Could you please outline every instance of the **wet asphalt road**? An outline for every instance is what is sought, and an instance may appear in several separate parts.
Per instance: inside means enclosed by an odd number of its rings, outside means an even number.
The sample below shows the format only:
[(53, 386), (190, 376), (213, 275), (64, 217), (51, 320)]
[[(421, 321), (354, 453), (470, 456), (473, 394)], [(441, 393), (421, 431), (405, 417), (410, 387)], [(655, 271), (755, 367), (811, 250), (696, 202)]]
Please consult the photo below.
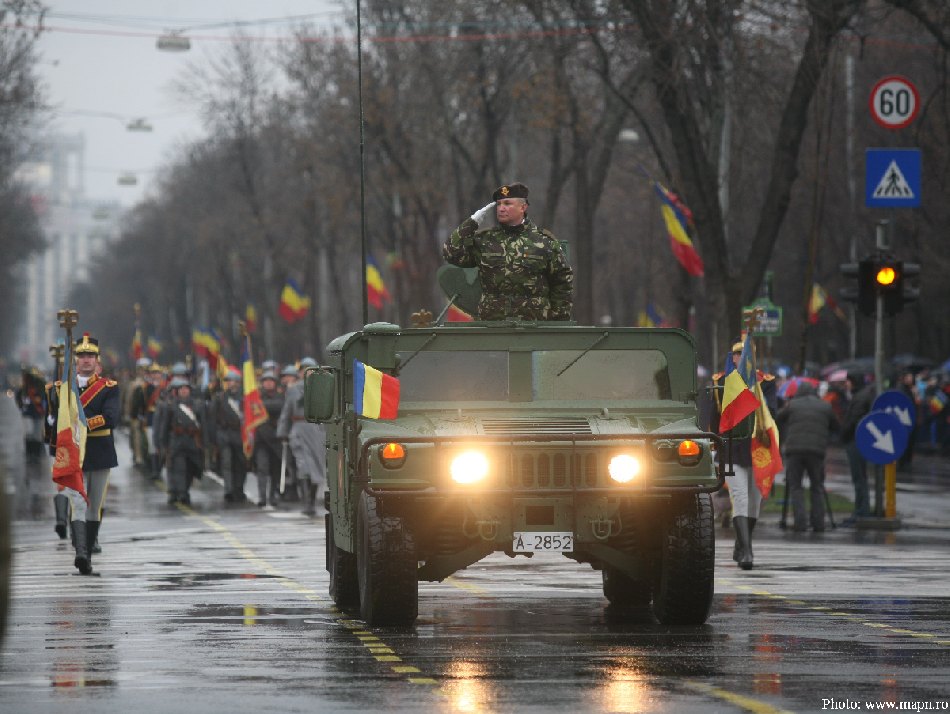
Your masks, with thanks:
[[(0, 443), (15, 509), (13, 606), (0, 660), (0, 712), (312, 712), (316, 711), (491, 712), (800, 712), (841, 710), (839, 704), (923, 703), (950, 708), (950, 583), (947, 572), (950, 530), (912, 528), (893, 534), (836, 532), (796, 535), (780, 531), (770, 515), (756, 542), (756, 569), (739, 572), (731, 561), (731, 533), (722, 530), (717, 547), (717, 596), (707, 627), (666, 629), (642, 617), (611, 613), (601, 592), (599, 573), (558, 556), (510, 559), (496, 555), (440, 584), (421, 584), (419, 623), (410, 630), (367, 630), (351, 615), (337, 611), (327, 597), (323, 522), (305, 518), (291, 509), (223, 508), (221, 487), (207, 476), (193, 494), (193, 508), (170, 507), (157, 484), (125, 466), (113, 471), (94, 578), (76, 575), (70, 550), (53, 534), (52, 481), (24, 469), (21, 435), (11, 400), (0, 399)], [(120, 462), (130, 462), (124, 438), (120, 437)]]

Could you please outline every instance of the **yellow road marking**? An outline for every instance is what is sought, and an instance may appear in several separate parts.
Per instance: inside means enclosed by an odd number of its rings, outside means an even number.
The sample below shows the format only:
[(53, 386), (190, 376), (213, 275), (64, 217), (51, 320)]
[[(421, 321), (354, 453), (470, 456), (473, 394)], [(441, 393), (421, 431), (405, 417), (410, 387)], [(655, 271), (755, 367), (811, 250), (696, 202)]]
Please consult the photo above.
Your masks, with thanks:
[(739, 707), (755, 714), (793, 714), (787, 710), (772, 706), (772, 705), (756, 700), (706, 684), (695, 682), (688, 682), (687, 685), (695, 690), (712, 695), (729, 702)]
[(409, 678), (408, 681), (414, 684), (438, 684), (437, 680), (430, 678)]
[(411, 666), (393, 666), (392, 669), (394, 672), (401, 673), (417, 673), (420, 671), (418, 668)]

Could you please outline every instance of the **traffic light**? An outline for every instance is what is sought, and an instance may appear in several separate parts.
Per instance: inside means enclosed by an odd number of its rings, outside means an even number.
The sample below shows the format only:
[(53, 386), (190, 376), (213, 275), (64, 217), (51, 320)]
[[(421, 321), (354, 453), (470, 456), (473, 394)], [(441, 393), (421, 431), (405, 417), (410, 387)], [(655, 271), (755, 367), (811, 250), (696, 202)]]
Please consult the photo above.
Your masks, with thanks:
[(866, 315), (874, 315), (876, 311), (876, 291), (874, 281), (874, 275), (875, 261), (870, 258), (866, 258), (859, 263), (840, 264), (840, 270), (843, 277), (857, 279), (857, 287), (841, 287), (840, 294), (843, 300), (855, 302), (859, 312)]
[(858, 286), (841, 288), (841, 295), (843, 299), (856, 302), (858, 311), (869, 316), (876, 315), (877, 296), (883, 297), (883, 311), (885, 315), (895, 315), (901, 312), (905, 304), (916, 301), (919, 297), (919, 288), (905, 286), (905, 279), (919, 276), (920, 264), (904, 263), (890, 255), (880, 254), (867, 257), (859, 263), (841, 264), (840, 269), (844, 277), (857, 279)]

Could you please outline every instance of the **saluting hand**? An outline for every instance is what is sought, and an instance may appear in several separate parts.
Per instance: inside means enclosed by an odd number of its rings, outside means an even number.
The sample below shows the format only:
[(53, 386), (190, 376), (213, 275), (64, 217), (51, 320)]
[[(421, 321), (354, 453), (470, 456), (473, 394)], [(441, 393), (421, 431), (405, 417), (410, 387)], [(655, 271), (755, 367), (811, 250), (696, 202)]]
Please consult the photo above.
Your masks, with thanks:
[(480, 225), (487, 220), (496, 206), (496, 202), (493, 201), (477, 211), (471, 216), (471, 219)]

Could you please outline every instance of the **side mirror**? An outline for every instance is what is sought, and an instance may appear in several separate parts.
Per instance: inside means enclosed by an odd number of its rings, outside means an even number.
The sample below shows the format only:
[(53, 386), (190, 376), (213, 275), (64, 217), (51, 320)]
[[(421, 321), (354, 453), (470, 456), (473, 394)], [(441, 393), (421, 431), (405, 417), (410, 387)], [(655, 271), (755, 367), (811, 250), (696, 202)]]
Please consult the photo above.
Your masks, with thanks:
[(305, 416), (309, 422), (319, 423), (331, 420), (334, 416), (335, 376), (333, 372), (320, 370), (308, 370), (305, 375), (305, 385), (304, 404)]

